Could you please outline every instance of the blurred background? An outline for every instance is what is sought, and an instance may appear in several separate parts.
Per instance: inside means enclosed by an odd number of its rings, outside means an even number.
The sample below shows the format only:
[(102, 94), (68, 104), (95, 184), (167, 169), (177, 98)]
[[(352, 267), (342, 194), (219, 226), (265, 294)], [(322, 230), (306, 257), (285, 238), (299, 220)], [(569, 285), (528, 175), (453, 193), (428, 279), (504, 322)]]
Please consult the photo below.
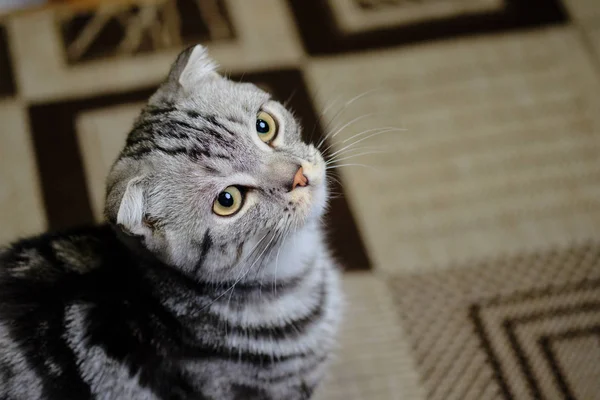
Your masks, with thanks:
[(326, 131), (331, 152), (350, 150), (337, 160), (335, 196), (327, 220), (332, 248), (345, 267), (344, 284), (349, 304), (338, 355), (317, 399), (600, 399), (600, 0), (76, 0), (57, 2), (38, 0), (0, 0), (0, 243), (27, 235), (102, 221), (104, 179), (140, 107), (164, 77), (177, 53), (186, 45), (204, 42), (230, 78), (257, 83), (288, 103), (304, 124), (306, 137), (319, 142)]

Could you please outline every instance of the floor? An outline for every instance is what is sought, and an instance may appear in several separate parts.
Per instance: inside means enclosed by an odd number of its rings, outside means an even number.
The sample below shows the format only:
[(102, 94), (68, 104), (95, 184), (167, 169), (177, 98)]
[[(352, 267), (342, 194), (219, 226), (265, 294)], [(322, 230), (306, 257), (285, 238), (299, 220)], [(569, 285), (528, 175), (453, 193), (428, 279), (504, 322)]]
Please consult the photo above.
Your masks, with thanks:
[(182, 45), (203, 41), (228, 75), (262, 85), (295, 109), (313, 139), (330, 132), (329, 146), (336, 152), (372, 133), (353, 154), (367, 153), (340, 163), (339, 184), (327, 221), (333, 250), (346, 267), (344, 283), (348, 306), (336, 359), (317, 399), (581, 399), (600, 399), (600, 124), (600, 3), (596, 0), (422, 0), (154, 0), (142, 6), (89, 11), (45, 10), (0, 19), (0, 241), (101, 220), (105, 175), (142, 103), (159, 83)]

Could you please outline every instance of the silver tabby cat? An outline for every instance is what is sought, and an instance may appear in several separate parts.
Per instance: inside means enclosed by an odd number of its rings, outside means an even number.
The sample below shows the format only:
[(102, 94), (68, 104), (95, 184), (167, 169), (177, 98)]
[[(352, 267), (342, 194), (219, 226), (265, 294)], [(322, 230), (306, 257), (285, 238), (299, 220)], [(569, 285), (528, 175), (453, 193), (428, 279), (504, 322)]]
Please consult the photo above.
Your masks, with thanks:
[(44, 235), (17, 242), (0, 253), (0, 400), (73, 399), (309, 399), (321, 378), (335, 339), (340, 313), (339, 272), (326, 247), (320, 222), (328, 199), (324, 159), (316, 148), (301, 141), (301, 128), (290, 112), (255, 85), (230, 81), (219, 74), (204, 48), (196, 45), (180, 54), (165, 81), (144, 107), (107, 179), (106, 225)]

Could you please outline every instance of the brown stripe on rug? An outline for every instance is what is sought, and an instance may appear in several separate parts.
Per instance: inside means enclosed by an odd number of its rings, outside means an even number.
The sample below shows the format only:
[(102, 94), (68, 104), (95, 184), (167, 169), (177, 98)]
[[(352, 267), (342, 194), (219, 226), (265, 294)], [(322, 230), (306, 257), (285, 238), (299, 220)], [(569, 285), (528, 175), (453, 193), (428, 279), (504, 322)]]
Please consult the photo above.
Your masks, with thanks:
[(343, 1), (329, 0), (288, 0), (297, 22), (306, 50), (312, 55), (332, 54), (380, 48), (462, 36), (469, 36), (564, 23), (569, 20), (560, 0), (512, 0), (480, 1), (455, 0), (442, 2), (426, 1), (394, 1), (372, 0), (368, 1), (356, 0)]
[(49, 228), (51, 230), (59, 230), (83, 224), (89, 224), (94, 222), (87, 192), (85, 178), (81, 156), (76, 136), (75, 123), (75, 118), (77, 114), (84, 111), (111, 105), (146, 100), (152, 93), (154, 89), (145, 89), (127, 93), (32, 105), (29, 109), (30, 123)]
[(0, 98), (12, 96), (15, 91), (14, 79), (11, 64), (6, 31), (4, 26), (0, 25)]

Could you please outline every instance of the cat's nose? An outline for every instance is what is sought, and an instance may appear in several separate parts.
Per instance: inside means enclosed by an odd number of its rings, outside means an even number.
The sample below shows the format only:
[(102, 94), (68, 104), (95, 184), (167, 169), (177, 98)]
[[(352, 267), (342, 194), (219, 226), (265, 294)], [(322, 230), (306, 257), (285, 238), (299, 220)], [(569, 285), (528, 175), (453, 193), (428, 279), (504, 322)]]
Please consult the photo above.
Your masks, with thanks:
[(309, 183), (308, 179), (304, 174), (303, 167), (300, 167), (295, 174), (293, 178), (292, 185), (292, 190), (299, 186), (302, 187), (307, 186)]

